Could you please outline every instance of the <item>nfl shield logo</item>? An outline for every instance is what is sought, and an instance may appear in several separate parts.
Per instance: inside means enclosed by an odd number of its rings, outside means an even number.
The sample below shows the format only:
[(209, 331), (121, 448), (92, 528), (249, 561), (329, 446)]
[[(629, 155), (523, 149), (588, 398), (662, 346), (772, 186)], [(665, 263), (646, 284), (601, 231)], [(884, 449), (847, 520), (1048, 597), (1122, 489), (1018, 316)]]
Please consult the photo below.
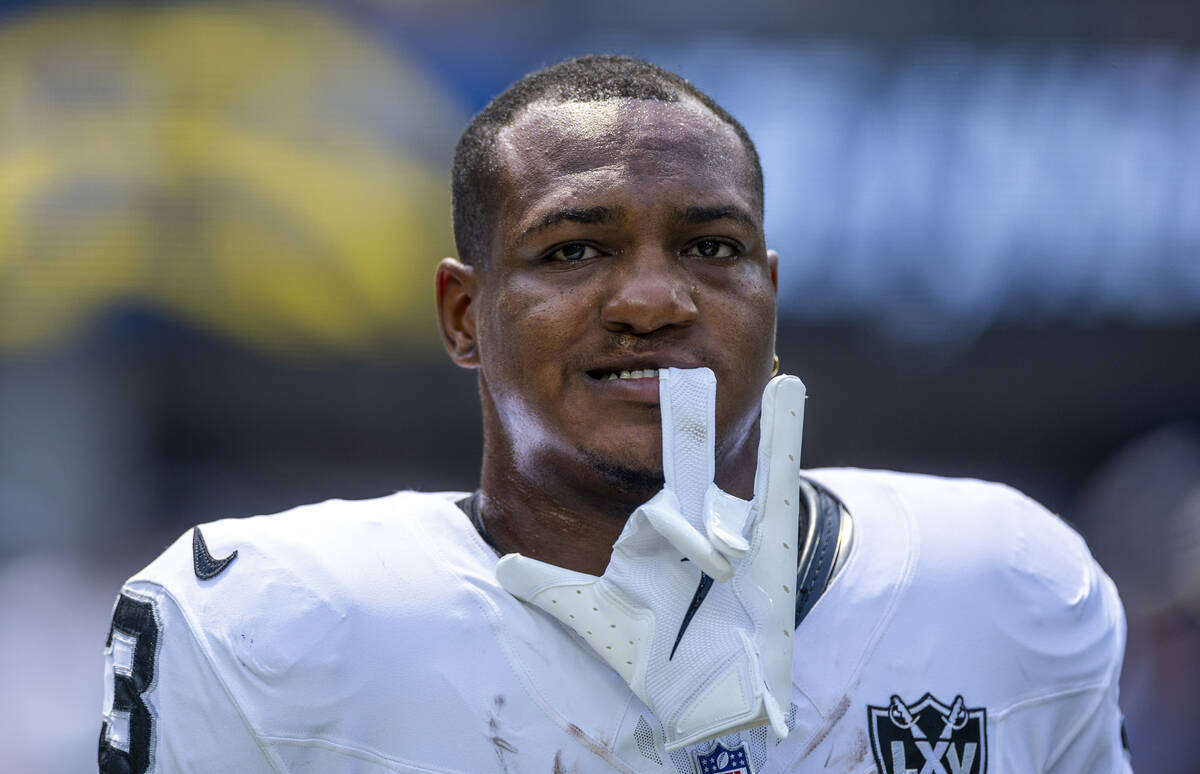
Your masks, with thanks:
[(960, 695), (948, 707), (927, 692), (920, 700), (908, 706), (896, 695), (887, 707), (869, 706), (868, 722), (876, 763), (881, 774), (986, 774), (986, 714), (984, 708), (967, 709)]
[(744, 743), (730, 750), (718, 741), (707, 754), (693, 753), (698, 774), (753, 774), (746, 751)]

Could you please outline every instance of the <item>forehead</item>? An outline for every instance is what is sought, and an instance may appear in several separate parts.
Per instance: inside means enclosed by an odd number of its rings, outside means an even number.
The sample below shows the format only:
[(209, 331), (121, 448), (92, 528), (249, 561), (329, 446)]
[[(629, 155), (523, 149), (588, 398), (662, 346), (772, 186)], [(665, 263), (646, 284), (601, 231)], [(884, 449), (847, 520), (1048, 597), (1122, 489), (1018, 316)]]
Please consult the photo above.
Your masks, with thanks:
[(667, 101), (616, 99), (589, 102), (533, 103), (497, 135), (498, 180), (500, 191), (500, 229), (544, 207), (578, 205), (582, 199), (601, 204), (606, 197), (652, 201), (684, 197), (697, 203), (737, 203), (752, 213), (758, 211), (748, 156), (734, 129), (695, 100)]

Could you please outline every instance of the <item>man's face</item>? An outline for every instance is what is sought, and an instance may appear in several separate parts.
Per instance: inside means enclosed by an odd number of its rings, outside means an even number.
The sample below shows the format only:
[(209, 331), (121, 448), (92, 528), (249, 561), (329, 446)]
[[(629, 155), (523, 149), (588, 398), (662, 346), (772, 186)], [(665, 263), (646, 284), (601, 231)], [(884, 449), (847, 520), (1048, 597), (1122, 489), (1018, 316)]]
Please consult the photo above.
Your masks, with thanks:
[(752, 185), (747, 156), (734, 131), (697, 102), (615, 101), (532, 105), (499, 135), (500, 176), (491, 250), (472, 302), (487, 433), (505, 438), (517, 469), (535, 478), (545, 471), (585, 479), (600, 476), (634, 491), (661, 486), (661, 439), (657, 368), (710, 367), (717, 377), (718, 469), (755, 441), (759, 397), (771, 370), (776, 314), (776, 258), (765, 249), (759, 203)]

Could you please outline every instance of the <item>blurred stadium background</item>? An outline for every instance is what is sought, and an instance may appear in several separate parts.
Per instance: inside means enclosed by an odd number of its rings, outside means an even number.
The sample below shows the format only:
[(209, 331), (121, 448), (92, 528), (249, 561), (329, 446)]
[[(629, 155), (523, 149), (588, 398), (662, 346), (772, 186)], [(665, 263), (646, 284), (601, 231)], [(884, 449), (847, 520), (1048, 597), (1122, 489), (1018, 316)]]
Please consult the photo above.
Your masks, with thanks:
[(0, 667), (9, 695), (0, 772), (74, 772), (92, 770), (101, 704), (101, 650), (118, 584), (193, 523), (336, 497), (372, 497), (405, 487), (473, 489), (480, 441), (472, 375), (450, 367), (433, 334), (432, 266), (452, 251), (447, 159), (466, 118), (524, 71), (573, 54), (606, 50), (642, 56), (684, 74), (742, 119), (758, 144), (767, 174), (769, 243), (782, 253), (780, 358), (811, 390), (805, 464), (873, 466), (1007, 480), (1035, 496), (1081, 529), (1122, 589), (1131, 625), (1123, 695), (1139, 772), (1200, 772), (1200, 364), (1200, 9), (1186, 0), (791, 1), (779, 0), (558, 3), (542, 0), (347, 0), (343, 2), (0, 2)]

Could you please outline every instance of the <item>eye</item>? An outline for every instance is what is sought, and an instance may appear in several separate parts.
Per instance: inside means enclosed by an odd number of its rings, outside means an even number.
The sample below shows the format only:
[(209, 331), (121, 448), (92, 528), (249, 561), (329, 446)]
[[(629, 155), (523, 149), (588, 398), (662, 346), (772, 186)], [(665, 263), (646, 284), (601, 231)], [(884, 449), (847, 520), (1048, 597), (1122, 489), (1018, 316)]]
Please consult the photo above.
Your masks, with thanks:
[(594, 247), (583, 243), (570, 243), (559, 247), (554, 250), (547, 255), (547, 259), (552, 261), (571, 262), (575, 262), (597, 257), (602, 253)]
[(705, 258), (718, 259), (736, 258), (740, 252), (738, 246), (724, 240), (712, 239), (703, 239), (696, 242), (685, 251), (685, 255), (692, 255)]

